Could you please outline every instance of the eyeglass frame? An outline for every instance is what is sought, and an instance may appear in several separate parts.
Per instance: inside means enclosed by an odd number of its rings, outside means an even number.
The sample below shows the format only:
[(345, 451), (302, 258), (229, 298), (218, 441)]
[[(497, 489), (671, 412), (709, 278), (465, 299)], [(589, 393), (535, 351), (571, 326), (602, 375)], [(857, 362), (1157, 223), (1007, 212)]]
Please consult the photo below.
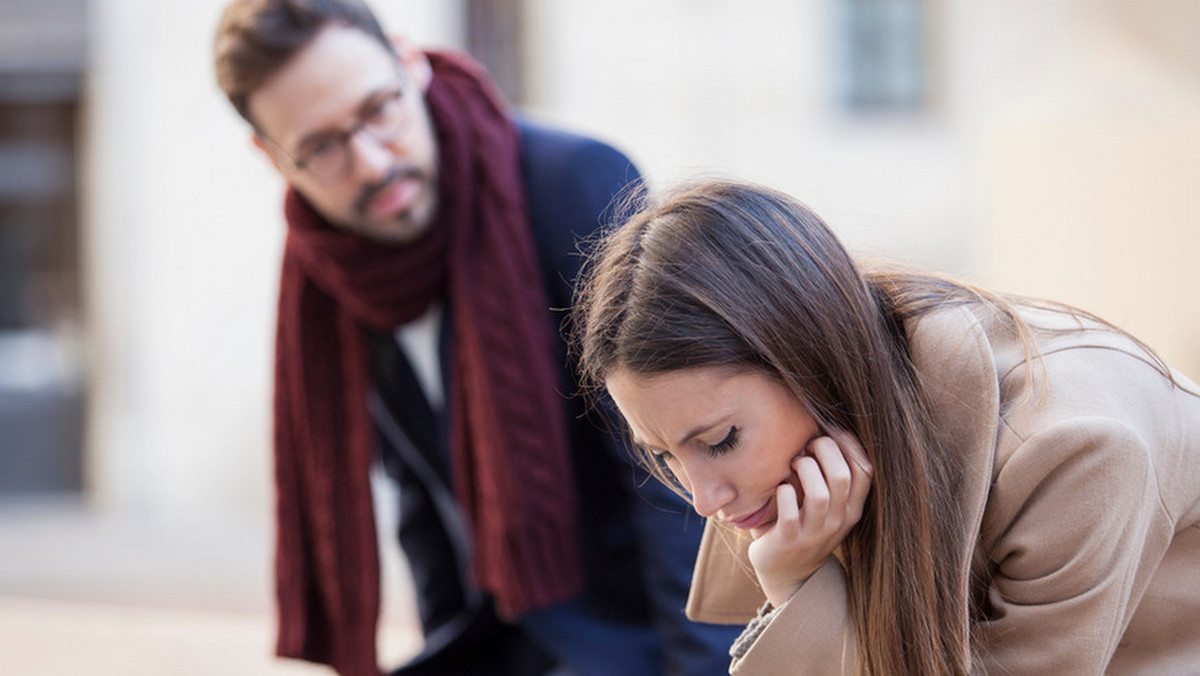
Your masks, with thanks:
[(382, 135), (370, 129), (370, 118), (391, 103), (403, 106), (410, 91), (412, 83), (408, 82), (402, 70), (398, 69), (396, 86), (384, 93), (383, 97), (371, 105), (368, 110), (360, 110), (354, 123), (348, 128), (335, 131), (330, 140), (335, 142), (344, 152), (344, 158), (337, 169), (325, 175), (312, 169), (310, 163), (315, 150), (305, 153), (303, 157), (294, 157), (255, 124), (254, 133), (276, 156), (285, 161), (290, 171), (305, 171), (322, 183), (330, 183), (343, 176), (350, 169), (352, 154), (351, 142), (359, 133), (366, 132), (377, 142), (388, 142), (401, 135), (411, 121), (407, 116), (401, 117), (395, 128)]

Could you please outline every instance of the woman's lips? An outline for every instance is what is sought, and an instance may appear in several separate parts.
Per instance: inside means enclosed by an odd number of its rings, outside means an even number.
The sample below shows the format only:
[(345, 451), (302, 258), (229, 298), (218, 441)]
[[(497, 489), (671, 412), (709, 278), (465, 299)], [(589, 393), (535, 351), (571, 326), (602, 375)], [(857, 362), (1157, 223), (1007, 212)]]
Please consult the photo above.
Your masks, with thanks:
[(767, 514), (769, 502), (750, 514), (736, 519), (731, 519), (729, 522), (740, 529), (749, 530), (761, 524)]

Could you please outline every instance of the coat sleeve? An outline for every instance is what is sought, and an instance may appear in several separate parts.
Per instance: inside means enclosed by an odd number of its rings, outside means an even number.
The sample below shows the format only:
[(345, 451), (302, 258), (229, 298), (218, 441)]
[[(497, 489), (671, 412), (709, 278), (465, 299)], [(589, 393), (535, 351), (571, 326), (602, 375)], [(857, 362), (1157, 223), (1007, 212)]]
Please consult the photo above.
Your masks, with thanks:
[[(990, 494), (979, 545), (986, 556), (991, 579), (982, 580), (984, 617), (976, 629), (975, 671), (990, 674), (1104, 674), (1156, 567), (1171, 542), (1172, 522), (1161, 501), (1149, 451), (1141, 437), (1123, 424), (1109, 419), (1079, 418), (1053, 424), (1023, 441), (1001, 466)], [(798, 674), (853, 673), (857, 646), (848, 610), (844, 572), (832, 558), (777, 612), (730, 671), (737, 676), (780, 673), (781, 665)]]
[(836, 558), (830, 557), (778, 611), (757, 637), (750, 637), (753, 641), (742, 656), (734, 658), (729, 672), (734, 676), (764, 676), (781, 673), (798, 674), (854, 674), (857, 657), (857, 643), (849, 616), (844, 570)]
[(978, 628), (978, 667), (986, 673), (1098, 674), (1105, 671), (1156, 566), (1170, 544), (1172, 526), (1159, 497), (1149, 450), (1139, 434), (1115, 420), (1079, 417), (1052, 425), (1028, 437), (1001, 465), (989, 500), (980, 540), (991, 574), (982, 611), (986, 617)]

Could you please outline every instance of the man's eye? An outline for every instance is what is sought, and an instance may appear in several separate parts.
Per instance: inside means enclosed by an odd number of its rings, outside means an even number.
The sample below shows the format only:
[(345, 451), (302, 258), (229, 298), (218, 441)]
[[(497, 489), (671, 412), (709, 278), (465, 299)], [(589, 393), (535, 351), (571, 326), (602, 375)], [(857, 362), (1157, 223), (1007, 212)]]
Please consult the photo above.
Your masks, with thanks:
[(400, 94), (393, 94), (385, 97), (376, 102), (365, 111), (363, 118), (367, 124), (376, 124), (390, 117), (394, 107), (399, 102)]
[(338, 141), (331, 138), (319, 141), (309, 146), (308, 151), (301, 156), (311, 159), (330, 154), (335, 151), (338, 145)]
[(390, 99), (385, 99), (371, 106), (366, 112), (364, 118), (366, 122), (371, 123), (376, 122), (385, 117), (385, 115)]

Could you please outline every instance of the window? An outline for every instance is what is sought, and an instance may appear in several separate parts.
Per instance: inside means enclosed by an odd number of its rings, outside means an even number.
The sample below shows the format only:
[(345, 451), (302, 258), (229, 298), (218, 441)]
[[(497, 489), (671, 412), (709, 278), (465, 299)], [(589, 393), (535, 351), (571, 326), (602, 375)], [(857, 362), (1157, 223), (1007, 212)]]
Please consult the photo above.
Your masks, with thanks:
[(83, 389), (78, 334), (80, 315), (78, 207), (76, 173), (77, 124), (84, 54), (85, 0), (15, 0), (0, 7), (0, 430), (0, 495), (19, 493), (76, 492), (82, 489), (82, 451)]
[(919, 0), (837, 0), (838, 69), (835, 79), (840, 104), (850, 111), (910, 111), (918, 109), (925, 103), (927, 78), (924, 49), (924, 3)]

